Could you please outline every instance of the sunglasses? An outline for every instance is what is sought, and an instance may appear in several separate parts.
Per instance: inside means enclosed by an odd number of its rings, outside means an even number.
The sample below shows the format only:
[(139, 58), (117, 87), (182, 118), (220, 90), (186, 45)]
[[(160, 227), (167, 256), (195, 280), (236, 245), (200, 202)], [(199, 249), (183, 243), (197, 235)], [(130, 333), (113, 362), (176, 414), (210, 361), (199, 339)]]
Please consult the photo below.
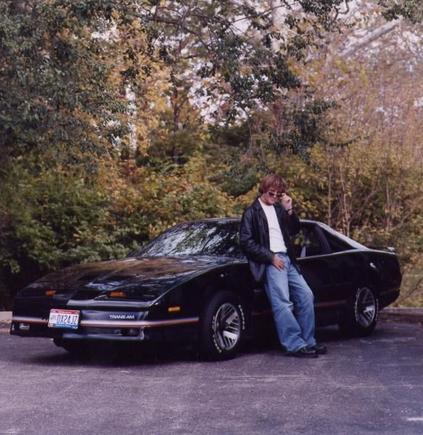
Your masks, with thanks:
[(267, 192), (267, 193), (270, 197), (275, 198), (282, 198), (282, 197), (284, 193), (278, 193), (270, 191)]

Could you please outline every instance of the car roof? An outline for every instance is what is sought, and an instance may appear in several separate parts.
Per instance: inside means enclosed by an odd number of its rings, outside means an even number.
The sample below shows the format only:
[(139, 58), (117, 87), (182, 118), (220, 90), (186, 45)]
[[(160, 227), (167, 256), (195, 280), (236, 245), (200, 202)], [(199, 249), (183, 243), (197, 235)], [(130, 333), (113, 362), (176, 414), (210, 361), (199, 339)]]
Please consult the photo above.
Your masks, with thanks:
[[(361, 249), (369, 249), (365, 246), (347, 236), (335, 230), (328, 225), (322, 222), (310, 219), (300, 219), (300, 223), (304, 224), (317, 225), (331, 234), (337, 237), (350, 245), (354, 248)], [(206, 218), (188, 221), (179, 223), (182, 225), (184, 224), (199, 223), (217, 223), (223, 225), (233, 223), (239, 223), (241, 219), (240, 217), (222, 217), (220, 218)]]
[[(209, 218), (195, 219), (187, 221), (180, 222), (180, 224), (199, 223), (223, 223), (221, 224), (228, 223), (235, 223), (240, 222), (241, 218), (239, 217), (217, 217), (213, 218)], [(321, 222), (313, 220), (307, 219), (300, 219), (301, 223), (317, 224), (330, 228), (325, 224)]]
[(178, 224), (180, 224), (209, 223), (219, 223), (223, 224), (228, 223), (235, 223), (240, 222), (241, 218), (239, 217), (223, 217), (219, 218), (215, 217), (217, 218), (211, 218), (195, 219), (187, 221), (183, 221)]

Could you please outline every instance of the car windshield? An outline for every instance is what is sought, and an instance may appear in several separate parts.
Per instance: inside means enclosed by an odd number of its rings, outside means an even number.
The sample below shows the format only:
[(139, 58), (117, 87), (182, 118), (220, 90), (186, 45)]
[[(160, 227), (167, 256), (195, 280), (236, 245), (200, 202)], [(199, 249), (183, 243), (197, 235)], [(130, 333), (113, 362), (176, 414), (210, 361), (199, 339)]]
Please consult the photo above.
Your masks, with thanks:
[(238, 222), (230, 222), (214, 221), (212, 222), (198, 222), (181, 224), (171, 228), (159, 236), (143, 248), (136, 252), (134, 256), (178, 256), (197, 255), (218, 256), (243, 257), (239, 245), (238, 230), (239, 226)]

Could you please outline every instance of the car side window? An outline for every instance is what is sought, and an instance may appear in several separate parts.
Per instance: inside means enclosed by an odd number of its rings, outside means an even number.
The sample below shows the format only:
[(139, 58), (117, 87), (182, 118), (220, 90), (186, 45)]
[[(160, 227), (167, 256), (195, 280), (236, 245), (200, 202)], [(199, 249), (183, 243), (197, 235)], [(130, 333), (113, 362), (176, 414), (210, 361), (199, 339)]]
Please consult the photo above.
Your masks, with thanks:
[(313, 227), (307, 226), (303, 226), (299, 233), (298, 233), (293, 240), (293, 244), (296, 257), (301, 258), (312, 256), (325, 254), (322, 244), (318, 235)]
[(324, 234), (332, 252), (340, 252), (351, 249), (351, 246), (341, 240), (333, 235), (326, 231), (324, 231)]

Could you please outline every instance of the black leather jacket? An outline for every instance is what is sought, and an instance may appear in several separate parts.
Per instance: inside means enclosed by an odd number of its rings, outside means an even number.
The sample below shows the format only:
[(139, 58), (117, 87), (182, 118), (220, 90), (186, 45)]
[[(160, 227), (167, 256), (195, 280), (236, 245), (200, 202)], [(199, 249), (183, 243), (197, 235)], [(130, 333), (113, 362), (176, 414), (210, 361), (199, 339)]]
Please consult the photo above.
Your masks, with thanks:
[[(264, 278), (265, 266), (271, 264), (274, 253), (270, 249), (269, 231), (267, 219), (262, 207), (257, 198), (244, 212), (241, 220), (240, 231), (240, 241), (241, 247), (249, 262), (250, 269), (254, 278), (258, 282), (262, 282)], [(280, 204), (275, 204), (275, 208), (279, 223), (287, 249), (287, 253), (294, 265), (298, 268), (290, 237), (298, 233), (300, 229), (300, 220), (294, 212), (290, 215), (286, 212)]]

